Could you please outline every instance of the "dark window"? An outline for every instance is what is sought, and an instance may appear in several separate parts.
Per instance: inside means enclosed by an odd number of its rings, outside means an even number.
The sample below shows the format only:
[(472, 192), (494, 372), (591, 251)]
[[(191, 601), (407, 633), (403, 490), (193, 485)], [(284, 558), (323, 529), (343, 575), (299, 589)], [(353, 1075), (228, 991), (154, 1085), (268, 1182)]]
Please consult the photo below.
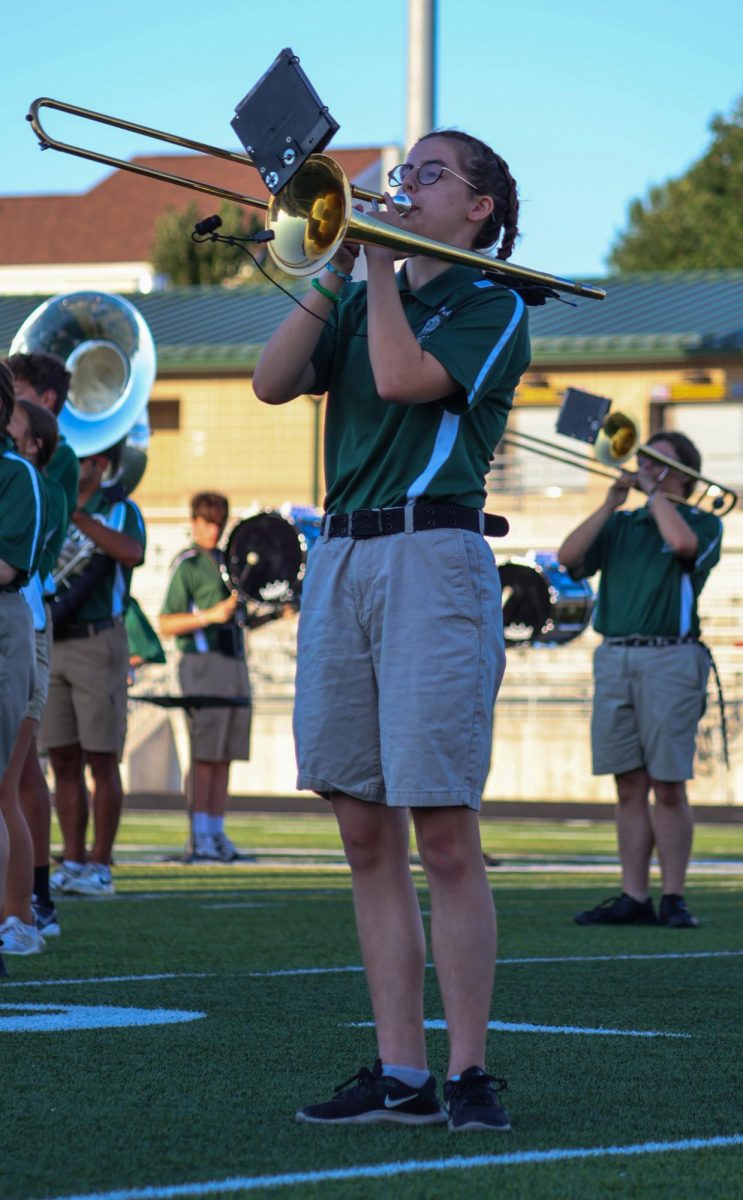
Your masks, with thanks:
[(149, 418), (152, 431), (180, 430), (180, 399), (158, 399), (149, 401)]

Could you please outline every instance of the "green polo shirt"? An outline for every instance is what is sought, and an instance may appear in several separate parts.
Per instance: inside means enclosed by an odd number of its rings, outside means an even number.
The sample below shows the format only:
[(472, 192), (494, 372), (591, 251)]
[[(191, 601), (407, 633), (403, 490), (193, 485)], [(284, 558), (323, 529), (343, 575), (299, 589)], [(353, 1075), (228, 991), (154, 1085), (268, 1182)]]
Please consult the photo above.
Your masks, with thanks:
[(44, 471), (42, 478), (48, 504), (46, 529), (39, 567), (39, 573), (43, 581), (52, 570), (57, 561), (61, 547), (64, 541), (68, 525), (68, 501), (62, 485)]
[(72, 513), (77, 505), (79, 477), (79, 461), (72, 448), (60, 432), (57, 448), (45, 470), (46, 477), (55, 481), (63, 488), (67, 503), (68, 513)]
[(348, 286), (330, 315), (312, 359), (316, 394), (328, 393), (325, 427), (326, 512), (338, 513), (366, 507), (397, 506), (412, 501), (451, 501), (482, 509), (485, 499), (485, 481), (493, 452), (503, 432), (517, 382), (530, 361), (528, 326), (525, 304), (515, 293), (484, 278), (477, 269), (452, 266), (416, 292), (408, 288), (405, 267), (396, 276), (405, 316), (420, 345), (439, 361), (456, 382), (455, 391), (441, 401), (414, 405), (385, 402), (377, 395), (368, 350), (367, 333), (367, 283)]
[[(107, 556), (107, 568), (93, 590), (76, 611), (74, 618), (74, 624), (86, 624), (124, 615), (128, 606), (129, 592), (132, 570)], [(117, 499), (118, 491), (111, 495), (110, 489), (98, 489), (84, 506), (83, 511), (99, 518), (109, 527), (132, 537), (145, 548), (146, 542), (145, 526), (140, 510), (134, 502), (128, 499)]]
[[(222, 559), (221, 551), (211, 552), (193, 544), (176, 557), (172, 565), (170, 577), (164, 602), (161, 610), (162, 614), (189, 613), (203, 611), (228, 598), (231, 593), (221, 574), (220, 564)], [(241, 634), (233, 619), (221, 625), (210, 625), (191, 634), (176, 636), (176, 647), (182, 654), (205, 653), (211, 651), (225, 653), (231, 657), (244, 652)]]
[(597, 631), (607, 637), (644, 636), (698, 636), (700, 630), (696, 602), (711, 570), (719, 560), (723, 525), (717, 516), (680, 505), (678, 510), (697, 536), (698, 548), (695, 560), (681, 560), (667, 546), (649, 510), (644, 506), (634, 510), (620, 510), (613, 514), (589, 549), (575, 577), (585, 577), (601, 571), (594, 625)]
[(31, 463), (17, 454), (13, 441), (7, 436), (0, 436), (0, 557), (19, 572), (8, 589), (16, 590), (26, 583), (38, 568), (42, 551), (47, 514), (47, 500), (41, 477)]

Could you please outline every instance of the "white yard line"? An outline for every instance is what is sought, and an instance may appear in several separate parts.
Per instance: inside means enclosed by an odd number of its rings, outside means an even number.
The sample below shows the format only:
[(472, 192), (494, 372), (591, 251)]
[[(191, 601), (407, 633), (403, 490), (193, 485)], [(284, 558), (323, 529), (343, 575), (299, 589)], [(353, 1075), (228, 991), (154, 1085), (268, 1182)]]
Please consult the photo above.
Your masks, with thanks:
[[(636, 1030), (600, 1027), (556, 1026), (518, 1022), (496, 1021), (488, 1022), (488, 1030), (503, 1032), (559, 1034), (614, 1036), (649, 1038), (690, 1038), (691, 1034), (660, 1031), (640, 1031)], [(448, 1028), (444, 1019), (429, 1019), (424, 1021), (424, 1029), (434, 1031), (444, 1031)], [(374, 1028), (374, 1021), (353, 1022), (349, 1027), (356, 1028)]]
[[(583, 963), (633, 961), (653, 961), (682, 959), (743, 957), (743, 950), (673, 952), (653, 954), (631, 954), (576, 956), (542, 956), (515, 958), (503, 958), (498, 960), (498, 967), (509, 965)], [(363, 971), (363, 967), (358, 965), (296, 968), (248, 972), (249, 977), (264, 978), (280, 976), (355, 973)], [(426, 963), (427, 969), (433, 969), (433, 963)]]
[(687, 1151), (719, 1149), (743, 1145), (743, 1133), (709, 1138), (693, 1138), (672, 1142), (650, 1142), (604, 1147), (560, 1148), (466, 1157), (461, 1156), (428, 1160), (411, 1160), (318, 1171), (257, 1176), (235, 1176), (220, 1180), (209, 1180), (175, 1185), (117, 1189), (111, 1191), (58, 1196), (52, 1200), (174, 1200), (181, 1197), (215, 1195), (220, 1193), (246, 1191), (367, 1179), (385, 1179), (435, 1172), (498, 1168), (591, 1159), (634, 1157), (653, 1154), (667, 1154)]

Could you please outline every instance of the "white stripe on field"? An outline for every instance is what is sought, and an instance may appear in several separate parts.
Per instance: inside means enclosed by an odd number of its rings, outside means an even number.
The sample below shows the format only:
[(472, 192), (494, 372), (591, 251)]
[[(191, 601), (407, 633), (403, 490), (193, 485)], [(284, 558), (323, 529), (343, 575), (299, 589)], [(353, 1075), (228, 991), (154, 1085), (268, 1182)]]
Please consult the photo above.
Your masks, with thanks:
[(16, 988), (97, 984), (119, 983), (190, 978), (205, 978), (212, 977), (214, 973), (200, 972), (188, 972), (186, 973), (167, 973), (140, 975), (98, 977), (36, 980), (3, 982), (2, 987), (3, 992), (9, 988)]
[[(488, 1030), (504, 1032), (562, 1034), (618, 1036), (649, 1038), (689, 1038), (691, 1034), (660, 1031), (644, 1031), (599, 1027), (555, 1026), (519, 1022), (489, 1021)], [(424, 1021), (424, 1028), (428, 1030), (441, 1031), (448, 1029), (444, 1019), (429, 1019)], [(374, 1022), (353, 1022), (351, 1028), (374, 1028)]]
[[(609, 962), (677, 959), (743, 957), (743, 950), (723, 951), (706, 951), (674, 952), (654, 954), (635, 954), (572, 956), (546, 956), (515, 958), (503, 958), (498, 960), (497, 966), (532, 964)], [(314, 975), (362, 972), (364, 967), (355, 965), (318, 968), (312, 967), (248, 972), (249, 977), (267, 977), (301, 975)], [(426, 963), (427, 969), (433, 969), (433, 963)]]
[(235, 1176), (221, 1180), (202, 1181), (176, 1185), (120, 1189), (114, 1191), (58, 1196), (53, 1200), (173, 1200), (180, 1197), (214, 1195), (222, 1192), (255, 1191), (263, 1189), (360, 1179), (388, 1178), (419, 1173), (540, 1164), (564, 1161), (636, 1156), (698, 1150), (717, 1149), (743, 1145), (743, 1133), (727, 1136), (686, 1139), (673, 1142), (649, 1142), (605, 1147), (565, 1148), (468, 1157), (456, 1157), (431, 1160), (412, 1160), (337, 1169), (277, 1175), (251, 1176)]

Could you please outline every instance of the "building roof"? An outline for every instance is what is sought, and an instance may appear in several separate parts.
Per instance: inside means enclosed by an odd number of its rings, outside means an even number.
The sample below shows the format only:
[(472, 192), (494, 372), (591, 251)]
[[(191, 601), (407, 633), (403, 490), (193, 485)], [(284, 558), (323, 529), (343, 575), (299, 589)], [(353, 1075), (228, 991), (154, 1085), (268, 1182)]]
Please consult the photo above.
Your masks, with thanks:
[[(580, 365), (638, 362), (686, 362), (692, 364), (702, 358), (740, 358), (743, 353), (743, 270), (645, 275), (594, 281), (607, 290), (606, 301), (578, 299), (575, 307), (554, 300), (530, 311), (534, 366), (564, 363)], [(292, 300), (269, 284), (260, 287), (232, 288), (223, 287), (181, 288), (131, 297), (150, 327), (157, 347), (160, 370), (165, 373), (251, 370), (263, 344), (290, 309)], [(17, 329), (44, 297), (34, 296), (0, 296), (0, 353), (6, 353)], [(299, 296), (306, 290), (306, 281), (297, 280)]]
[[(183, 209), (193, 202), (202, 218), (217, 210), (220, 199), (122, 170), (116, 170), (84, 194), (0, 197), (0, 262), (8, 266), (71, 263), (149, 262), (156, 222), (167, 208)], [(250, 196), (269, 198), (257, 172), (240, 164), (205, 155), (185, 154), (134, 157), (131, 161), (154, 169), (184, 176)], [(378, 147), (331, 151), (349, 178), (356, 181), (379, 165), (382, 151)], [(379, 185), (376, 179), (369, 185), (373, 190)]]

